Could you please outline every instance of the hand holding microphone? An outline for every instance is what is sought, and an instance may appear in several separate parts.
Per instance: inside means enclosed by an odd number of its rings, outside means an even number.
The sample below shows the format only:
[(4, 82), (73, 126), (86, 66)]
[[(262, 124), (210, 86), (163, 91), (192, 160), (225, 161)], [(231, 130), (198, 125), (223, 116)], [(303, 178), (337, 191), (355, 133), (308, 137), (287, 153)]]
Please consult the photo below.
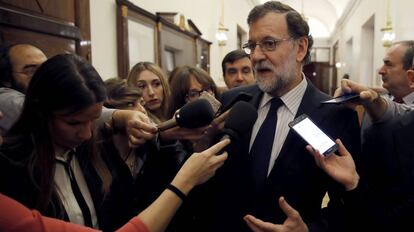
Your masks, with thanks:
[(214, 112), (209, 102), (205, 99), (198, 99), (185, 105), (174, 115), (172, 119), (163, 122), (158, 125), (158, 130), (163, 131), (177, 126), (190, 129), (202, 127), (210, 124), (214, 117)]
[(201, 138), (211, 122), (214, 117), (214, 112), (209, 102), (205, 99), (198, 99), (185, 105), (173, 116), (173, 118), (165, 122), (159, 124), (158, 127), (162, 140), (188, 140), (193, 141), (197, 140)]
[[(208, 129), (205, 135), (202, 140), (198, 141), (194, 146), (194, 151), (200, 151), (205, 149), (211, 145), (214, 139), (221, 134), (222, 140), (226, 138), (235, 139), (235, 141), (240, 139), (240, 137), (250, 132), (257, 118), (257, 112), (255, 108), (250, 104), (246, 102), (242, 101), (236, 102), (233, 107), (222, 114), (218, 117), (222, 117), (219, 121), (224, 121), (224, 126), (219, 125), (214, 125), (217, 118), (213, 121), (212, 127)], [(219, 133), (221, 129), (221, 133), (219, 134)]]

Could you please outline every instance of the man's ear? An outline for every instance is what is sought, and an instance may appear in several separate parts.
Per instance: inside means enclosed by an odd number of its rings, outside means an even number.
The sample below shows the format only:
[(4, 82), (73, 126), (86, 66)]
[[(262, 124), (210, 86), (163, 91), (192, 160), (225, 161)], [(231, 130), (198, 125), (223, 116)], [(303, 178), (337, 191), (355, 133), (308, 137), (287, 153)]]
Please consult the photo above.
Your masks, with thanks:
[(411, 69), (406, 71), (406, 76), (410, 89), (414, 90), (414, 70)]
[(297, 40), (298, 45), (298, 49), (296, 59), (296, 61), (302, 63), (307, 53), (308, 47), (308, 42), (309, 44), (308, 38), (304, 37), (302, 37)]

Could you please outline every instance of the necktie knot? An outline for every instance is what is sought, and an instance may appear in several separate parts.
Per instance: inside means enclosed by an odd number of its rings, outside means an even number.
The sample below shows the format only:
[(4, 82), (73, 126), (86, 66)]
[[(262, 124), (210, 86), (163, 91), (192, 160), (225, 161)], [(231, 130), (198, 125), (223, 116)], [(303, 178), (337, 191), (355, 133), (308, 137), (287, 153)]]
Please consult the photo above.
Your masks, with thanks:
[(277, 113), (278, 108), (283, 105), (283, 101), (279, 98), (272, 98), (270, 101), (271, 105), (270, 106), (269, 112), (276, 113)]

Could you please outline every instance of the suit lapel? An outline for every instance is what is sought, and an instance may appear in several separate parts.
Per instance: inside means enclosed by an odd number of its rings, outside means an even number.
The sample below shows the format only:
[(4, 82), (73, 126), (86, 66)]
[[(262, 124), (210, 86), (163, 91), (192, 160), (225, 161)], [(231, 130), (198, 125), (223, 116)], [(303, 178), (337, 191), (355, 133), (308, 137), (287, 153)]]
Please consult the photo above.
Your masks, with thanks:
[[(257, 87), (256, 91), (254, 92), (253, 97), (249, 102), (252, 105), (257, 109), (258, 109), (259, 105), (264, 93)], [(252, 134), (252, 130), (250, 130), (249, 135), (245, 137), (248, 139), (247, 144), (250, 144), (251, 134)], [(253, 130), (253, 127), (252, 128)]]
[[(307, 79), (308, 84), (303, 97), (295, 118), (302, 114), (306, 114), (318, 125), (323, 119), (324, 114), (321, 113), (322, 104), (320, 102), (329, 98), (329, 96), (323, 94), (318, 90), (313, 85), (309, 79)], [(279, 161), (288, 158), (289, 155), (301, 153), (305, 148), (306, 144), (294, 131), (290, 130), (288, 133), (282, 148), (274, 164), (270, 173), (269, 178), (270, 179), (275, 175), (277, 168), (275, 168), (279, 163)], [(283, 162), (284, 166), (287, 162)]]

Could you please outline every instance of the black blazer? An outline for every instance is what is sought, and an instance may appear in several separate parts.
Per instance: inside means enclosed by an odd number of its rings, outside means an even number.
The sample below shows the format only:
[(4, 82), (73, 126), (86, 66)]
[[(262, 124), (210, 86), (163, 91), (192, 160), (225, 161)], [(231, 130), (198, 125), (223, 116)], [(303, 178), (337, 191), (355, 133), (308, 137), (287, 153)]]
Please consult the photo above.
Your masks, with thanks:
[(384, 122), (374, 124), (366, 130), (364, 136), (363, 151), (361, 157), (361, 165), (359, 169), (363, 186), (359, 186), (364, 188), (363, 195), (359, 204), (360, 209), (357, 218), (363, 218), (362, 223), (366, 223), (368, 228), (378, 231), (413, 231), (413, 226), (412, 221), (414, 217), (414, 145), (413, 141), (414, 121), (414, 112), (410, 112), (403, 116), (394, 118), (392, 121)]
[[(105, 204), (100, 207), (103, 220), (110, 223), (112, 231), (119, 228), (126, 223), (133, 217), (153, 203), (166, 188), (169, 183), (170, 183), (185, 160), (189, 155), (182, 144), (178, 141), (160, 142), (149, 141), (134, 150), (134, 154), (129, 155), (138, 155), (144, 158), (144, 163), (140, 171), (136, 176), (132, 176), (130, 170), (114, 145), (111, 132), (102, 127), (97, 139), (97, 145), (101, 155), (107, 164), (111, 172), (113, 180), (110, 191), (105, 197)], [(167, 231), (180, 231), (179, 229), (185, 226), (191, 218), (191, 211), (187, 210), (188, 207), (187, 200), (179, 210), (167, 229)]]
[[(228, 148), (229, 156), (223, 167), (219, 169), (215, 177), (209, 184), (214, 185), (209, 189), (214, 189), (209, 195), (213, 198), (208, 218), (211, 226), (208, 230), (215, 231), (250, 231), (243, 220), (243, 216), (248, 213), (252, 214), (266, 221), (277, 223), (282, 223), (286, 218), (283, 212), (278, 205), (278, 198), (283, 195), (288, 203), (298, 211), (311, 230), (322, 231), (339, 231), (338, 227), (342, 205), (339, 197), (343, 192), (343, 188), (332, 180), (320, 169), (316, 165), (313, 158), (304, 147), (308, 144), (291, 129), (288, 134), (284, 144), (267, 180), (265, 191), (259, 196), (255, 194), (250, 164), (251, 158), (248, 152), (251, 132), (241, 137), (239, 141), (232, 141)], [(306, 113), (318, 126), (332, 138), (340, 138), (354, 156), (358, 155), (360, 151), (360, 134), (357, 113), (342, 106), (320, 104), (321, 101), (329, 99), (331, 97), (316, 89), (308, 79), (308, 85), (296, 116)], [(255, 85), (233, 89), (224, 93), (221, 100), (224, 106), (240, 93), (244, 92), (252, 95), (251, 104), (257, 108), (263, 95), (262, 91)], [(330, 194), (329, 213), (323, 214), (321, 210), (321, 202), (327, 190)]]
[[(16, 144), (12, 145), (5, 143), (0, 148), (0, 192), (18, 201), (30, 209), (37, 209), (44, 215), (68, 221), (69, 220), (60, 199), (56, 194), (52, 194), (51, 200), (48, 204), (46, 209), (42, 210), (38, 208), (38, 199), (41, 194), (45, 194), (34, 182), (39, 182), (39, 175), (35, 174), (40, 172), (42, 167), (34, 166), (34, 181), (30, 176), (29, 169), (33, 151), (33, 145), (30, 134), (20, 138)], [(86, 149), (83, 144), (76, 148), (76, 156), (82, 169), (84, 177), (92, 198), (97, 216), (100, 229), (104, 231), (113, 231), (118, 228), (118, 222), (125, 222), (126, 218), (130, 219), (130, 211), (124, 211), (130, 203), (125, 201), (124, 194), (128, 192), (114, 191), (107, 195), (102, 192), (102, 183), (95, 169), (87, 157), (90, 150)], [(118, 212), (109, 218), (105, 212)]]

